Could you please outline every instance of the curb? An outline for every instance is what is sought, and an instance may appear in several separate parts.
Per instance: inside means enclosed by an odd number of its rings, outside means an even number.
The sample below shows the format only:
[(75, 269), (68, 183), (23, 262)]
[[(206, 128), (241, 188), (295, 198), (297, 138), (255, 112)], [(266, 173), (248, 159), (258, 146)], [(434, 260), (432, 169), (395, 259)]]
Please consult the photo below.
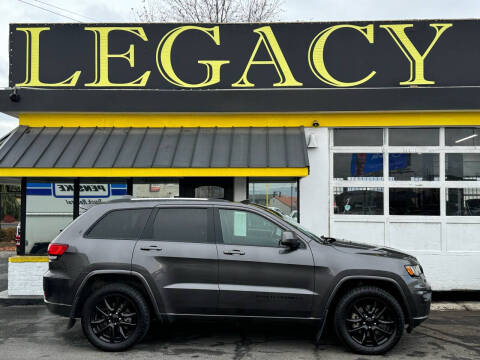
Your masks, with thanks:
[(44, 304), (44, 301), (43, 296), (18, 295), (16, 296), (8, 296), (8, 292), (9, 291), (5, 290), (1, 292), (0, 293), (0, 305), (6, 306), (21, 305), (40, 305)]

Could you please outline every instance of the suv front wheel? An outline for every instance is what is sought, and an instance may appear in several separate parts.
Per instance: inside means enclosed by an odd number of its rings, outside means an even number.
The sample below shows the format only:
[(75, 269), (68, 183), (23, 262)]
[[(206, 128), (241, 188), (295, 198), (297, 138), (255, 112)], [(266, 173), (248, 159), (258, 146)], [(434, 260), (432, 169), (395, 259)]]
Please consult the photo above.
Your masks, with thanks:
[(401, 307), (397, 300), (389, 293), (382, 289), (376, 287), (366, 286), (354, 289), (343, 296), (340, 300), (335, 310), (335, 328), (337, 335), (342, 341), (347, 346), (357, 353), (369, 355), (383, 354), (392, 348), (400, 339), (403, 333), (405, 325), (404, 315)]
[(137, 290), (129, 286), (120, 284), (109, 284), (97, 290), (89, 296), (83, 307), (82, 318), (82, 327), (85, 335), (92, 344), (98, 348), (105, 351), (122, 351), (129, 348), (141, 340), (146, 334), (150, 325), (150, 319), (149, 308), (142, 294)]

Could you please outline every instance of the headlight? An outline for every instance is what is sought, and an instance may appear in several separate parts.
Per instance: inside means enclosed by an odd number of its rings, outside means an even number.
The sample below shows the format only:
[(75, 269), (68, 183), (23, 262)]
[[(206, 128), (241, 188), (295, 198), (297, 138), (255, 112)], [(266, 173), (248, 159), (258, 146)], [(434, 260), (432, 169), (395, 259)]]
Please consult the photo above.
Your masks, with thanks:
[(418, 265), (405, 265), (405, 268), (408, 273), (411, 277), (419, 277), (423, 272), (421, 266), (417, 264)]

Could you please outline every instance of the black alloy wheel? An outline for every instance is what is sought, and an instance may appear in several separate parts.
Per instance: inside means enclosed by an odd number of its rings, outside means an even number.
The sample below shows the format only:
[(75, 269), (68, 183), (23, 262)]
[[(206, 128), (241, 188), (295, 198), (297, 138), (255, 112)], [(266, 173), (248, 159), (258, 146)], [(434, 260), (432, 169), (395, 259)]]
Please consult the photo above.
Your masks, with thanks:
[(149, 307), (141, 293), (137, 290), (127, 285), (121, 284), (110, 284), (97, 290), (88, 298), (83, 307), (82, 320), (82, 327), (85, 334), (89, 341), (95, 346), (106, 351), (122, 351), (132, 346), (143, 338), (149, 329), (150, 321)]
[(382, 289), (374, 287), (361, 287), (353, 290), (345, 295), (340, 301), (337, 306), (335, 314), (335, 326), (337, 334), (342, 341), (355, 352), (363, 354), (382, 354), (388, 351), (398, 342), (402, 335), (405, 324), (403, 312), (400, 305), (392, 295)]
[(347, 330), (353, 340), (363, 346), (372, 347), (381, 345), (389, 340), (394, 335), (396, 327), (396, 319), (390, 307), (379, 299), (374, 297), (360, 298), (352, 303), (347, 313), (349, 315), (345, 320)]
[(137, 326), (137, 309), (130, 299), (120, 294), (113, 294), (104, 296), (99, 298), (95, 306), (95, 310), (91, 313), (90, 320), (90, 326), (97, 337), (101, 340), (108, 343), (119, 343), (127, 340), (133, 333)]

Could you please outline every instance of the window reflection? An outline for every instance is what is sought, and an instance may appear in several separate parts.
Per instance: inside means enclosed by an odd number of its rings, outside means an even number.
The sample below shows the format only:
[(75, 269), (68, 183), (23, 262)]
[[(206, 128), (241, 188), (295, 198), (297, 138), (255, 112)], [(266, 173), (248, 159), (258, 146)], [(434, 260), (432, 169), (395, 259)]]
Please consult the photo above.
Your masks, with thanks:
[(73, 219), (73, 182), (54, 183), (44, 182), (29, 182), (27, 186), (26, 215), (26, 229), (25, 254), (41, 255), (46, 254), (48, 245)]
[(280, 214), (289, 216), (298, 221), (298, 196), (297, 181), (285, 182), (272, 182), (254, 181), (250, 180), (249, 185), (249, 200), (250, 202), (265, 206), (280, 213)]
[(369, 215), (383, 215), (383, 188), (372, 188), (350, 187), (334, 187), (334, 214)]
[(335, 180), (379, 181), (383, 180), (383, 153), (334, 153), (334, 167), (333, 171)]
[(389, 146), (439, 146), (439, 128), (390, 128), (389, 131)]
[(480, 153), (450, 153), (445, 155), (446, 163), (446, 180), (455, 181), (476, 181), (480, 180)]
[(383, 128), (351, 129), (341, 129), (334, 129), (334, 146), (383, 146)]
[(480, 137), (479, 139), (480, 129), (478, 128), (469, 127), (465, 128), (445, 128), (445, 142), (446, 146), (476, 146), (480, 145)]
[[(96, 183), (90, 182), (88, 183), (80, 183), (80, 203), (79, 214), (83, 213), (95, 205), (100, 204), (106, 201), (122, 198), (123, 196), (127, 195), (127, 184), (123, 182), (115, 183)], [(73, 185), (68, 192), (68, 196), (73, 200)]]
[(439, 154), (411, 154), (393, 153), (389, 155), (389, 174), (390, 180), (397, 181), (439, 181)]
[(420, 188), (389, 188), (389, 194), (390, 202), (389, 207), (391, 215), (425, 215), (436, 216), (440, 215), (440, 190), (436, 188), (418, 189)]
[(446, 190), (446, 212), (447, 216), (480, 216), (480, 188), (450, 188)]
[(173, 198), (179, 196), (179, 186), (178, 182), (168, 182), (166, 183), (139, 183), (133, 184), (133, 196), (137, 198)]

